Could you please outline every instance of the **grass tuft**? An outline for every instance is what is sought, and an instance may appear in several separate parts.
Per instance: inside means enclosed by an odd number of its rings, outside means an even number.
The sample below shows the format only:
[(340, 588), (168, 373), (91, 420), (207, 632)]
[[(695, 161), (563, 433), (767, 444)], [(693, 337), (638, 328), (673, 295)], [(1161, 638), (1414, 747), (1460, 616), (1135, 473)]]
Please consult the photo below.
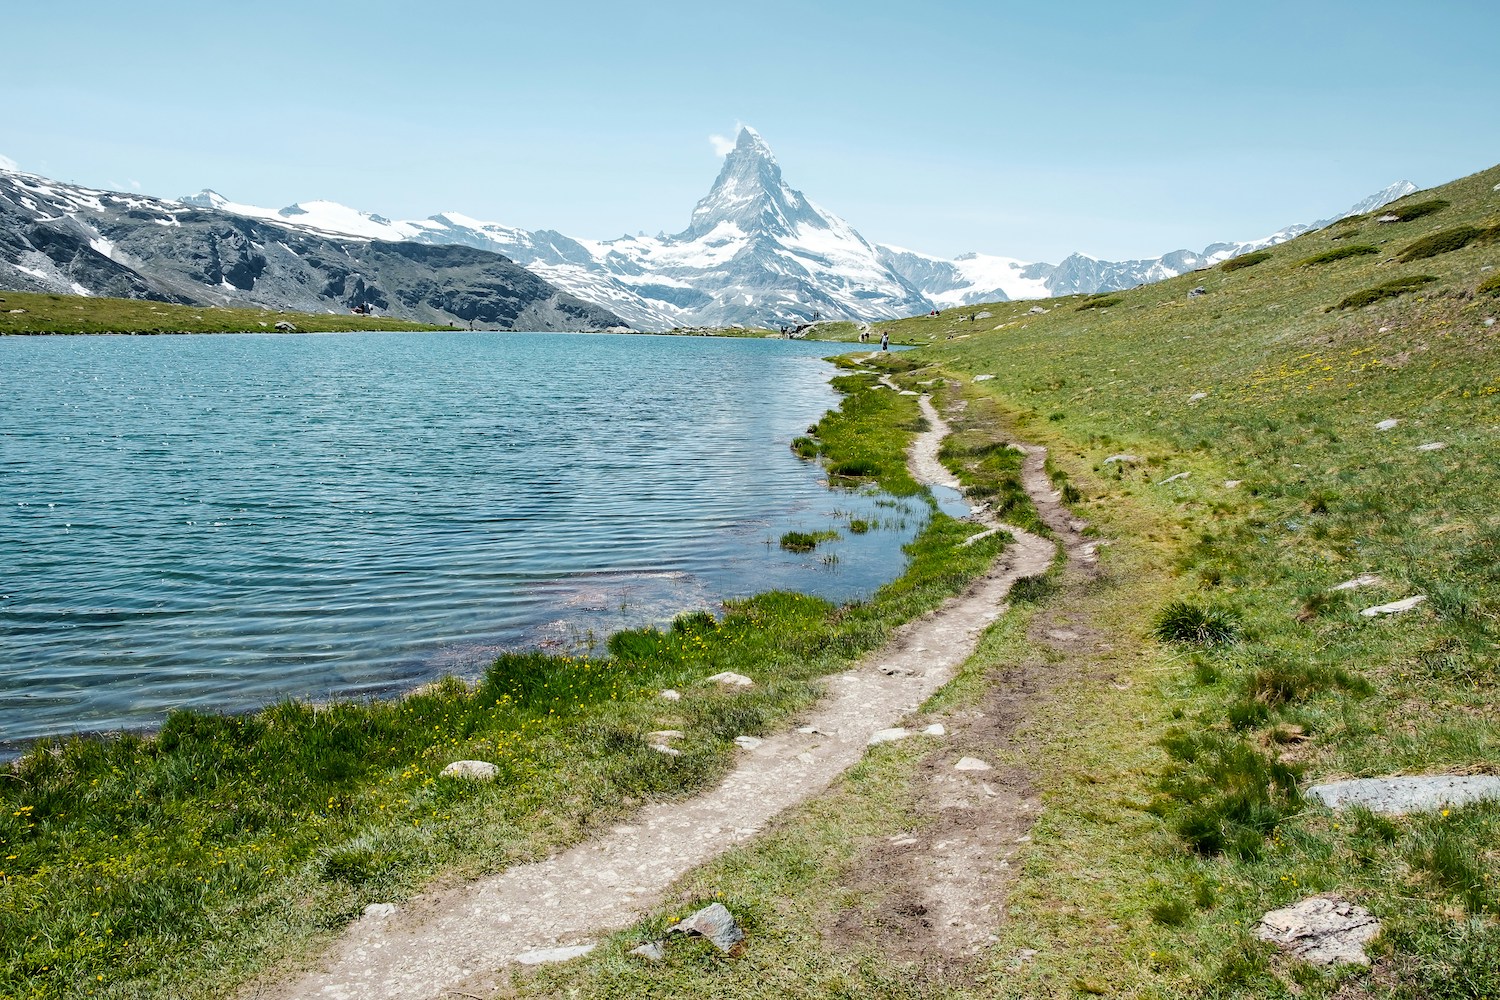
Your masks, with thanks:
[(1177, 599), (1162, 608), (1153, 621), (1152, 635), (1162, 641), (1208, 646), (1232, 642), (1236, 639), (1242, 627), (1239, 616), (1227, 609), (1201, 606)]

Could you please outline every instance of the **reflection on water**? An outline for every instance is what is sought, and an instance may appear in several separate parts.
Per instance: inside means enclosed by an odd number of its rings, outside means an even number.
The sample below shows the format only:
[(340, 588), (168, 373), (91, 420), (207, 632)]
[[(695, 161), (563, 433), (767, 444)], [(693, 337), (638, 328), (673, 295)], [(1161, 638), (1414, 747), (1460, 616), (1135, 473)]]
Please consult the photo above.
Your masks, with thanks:
[[(235, 712), (282, 698), (386, 695), (446, 672), (475, 675), (503, 648), (574, 643), (768, 589), (794, 589), (839, 601), (867, 595), (902, 569), (901, 547), (925, 520), (925, 505), (824, 488), (818, 467), (794, 458), (788, 443), (838, 400), (827, 384), (830, 345), (780, 341), (524, 334), (357, 335), (142, 338), (49, 337), (0, 339), (6, 393), (0, 396), (0, 747), (41, 734), (150, 724), (177, 705)], [(880, 522), (883, 530), (845, 536), (805, 556), (783, 552), (775, 543), (786, 530), (836, 529), (853, 517)]]

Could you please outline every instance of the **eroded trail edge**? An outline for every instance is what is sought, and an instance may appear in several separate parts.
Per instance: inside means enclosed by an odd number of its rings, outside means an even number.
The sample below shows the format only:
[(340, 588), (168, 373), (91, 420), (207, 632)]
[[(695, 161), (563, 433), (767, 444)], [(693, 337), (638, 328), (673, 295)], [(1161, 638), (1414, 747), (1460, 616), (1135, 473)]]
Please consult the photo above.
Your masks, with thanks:
[[(894, 726), (954, 676), (960, 664), (973, 653), (979, 634), (996, 618), (1014, 581), (1046, 572), (1057, 552), (1052, 542), (1013, 526), (1001, 525), (981, 512), (977, 517), (1015, 537), (987, 574), (939, 609), (898, 629), (891, 642), (854, 668), (826, 679), (826, 694), (796, 731), (780, 733), (741, 753), (736, 766), (719, 786), (692, 799), (644, 807), (630, 822), (542, 862), (520, 865), (479, 881), (417, 897), (392, 912), (367, 914), (348, 928), (316, 969), (281, 984), (261, 984), (246, 995), (262, 998), (438, 998), (466, 988), (483, 989), (490, 974), (509, 963), (543, 961), (582, 953), (603, 935), (633, 923), (658, 902), (675, 879), (752, 836), (777, 814), (822, 792), (862, 756), (873, 733)], [(925, 396), (918, 400), (930, 426), (914, 443), (908, 459), (915, 477), (928, 484), (959, 485), (936, 456), (948, 428)], [(1029, 483), (1051, 496), (1038, 449), (1028, 453)]]

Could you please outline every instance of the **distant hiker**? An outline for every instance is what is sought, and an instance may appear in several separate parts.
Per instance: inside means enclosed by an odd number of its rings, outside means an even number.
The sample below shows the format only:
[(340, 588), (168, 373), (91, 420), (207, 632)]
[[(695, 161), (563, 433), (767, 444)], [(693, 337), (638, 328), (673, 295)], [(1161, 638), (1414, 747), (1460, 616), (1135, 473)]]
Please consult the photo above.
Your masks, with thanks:
[(888, 331), (882, 331), (881, 340), (881, 350), (884, 351), (888, 350), (889, 342), (889, 335)]

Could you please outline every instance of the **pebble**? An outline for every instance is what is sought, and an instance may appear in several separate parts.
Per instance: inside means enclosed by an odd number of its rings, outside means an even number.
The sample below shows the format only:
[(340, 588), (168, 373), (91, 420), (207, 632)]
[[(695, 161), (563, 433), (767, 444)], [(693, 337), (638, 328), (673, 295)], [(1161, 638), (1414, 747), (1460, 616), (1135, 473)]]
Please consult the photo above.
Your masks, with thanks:
[(733, 742), (742, 749), (749, 750), (754, 750), (765, 742), (761, 739), (746, 735), (736, 736)]
[(662, 754), (671, 757), (678, 757), (682, 755), (681, 751), (663, 744), (652, 744), (650, 748)]
[(1120, 453), (1108, 457), (1103, 460), (1102, 464), (1106, 465), (1117, 463), (1136, 463), (1140, 461), (1139, 457), (1133, 454), (1127, 453)]
[(1383, 585), (1385, 582), (1383, 578), (1375, 574), (1363, 574), (1340, 583), (1332, 588), (1335, 591), (1343, 591), (1366, 587)]
[(979, 759), (965, 756), (961, 758), (955, 765), (954, 769), (958, 771), (973, 772), (989, 771), (994, 769), (991, 765), (984, 761)]
[(397, 908), (394, 904), (386, 903), (373, 903), (366, 906), (363, 911), (363, 917), (367, 919), (384, 919), (392, 916), (397, 912)]
[(867, 745), (872, 746), (901, 740), (911, 735), (908, 729), (897, 727), (878, 731), (870, 736)]
[(709, 677), (705, 682), (718, 684), (722, 687), (748, 687), (754, 685), (754, 681), (749, 677), (730, 671), (725, 671)]
[(1391, 418), (1380, 421), (1374, 425), (1376, 430), (1383, 431), (1393, 429), (1400, 424), (1400, 420), (1395, 418)]
[(1445, 442), (1431, 442), (1417, 446), (1416, 450), (1420, 452), (1433, 452), (1445, 449), (1447, 447)]
[(1191, 472), (1182, 472), (1163, 480), (1158, 483), (1158, 485), (1163, 485), (1188, 478), (1191, 476)]
[(926, 727), (923, 731), (923, 734), (929, 736), (942, 736), (946, 735), (946, 729), (944, 725), (939, 723), (935, 723)]
[(678, 691), (671, 689), (660, 691), (658, 697), (669, 702), (675, 702), (681, 700), (681, 695)]

